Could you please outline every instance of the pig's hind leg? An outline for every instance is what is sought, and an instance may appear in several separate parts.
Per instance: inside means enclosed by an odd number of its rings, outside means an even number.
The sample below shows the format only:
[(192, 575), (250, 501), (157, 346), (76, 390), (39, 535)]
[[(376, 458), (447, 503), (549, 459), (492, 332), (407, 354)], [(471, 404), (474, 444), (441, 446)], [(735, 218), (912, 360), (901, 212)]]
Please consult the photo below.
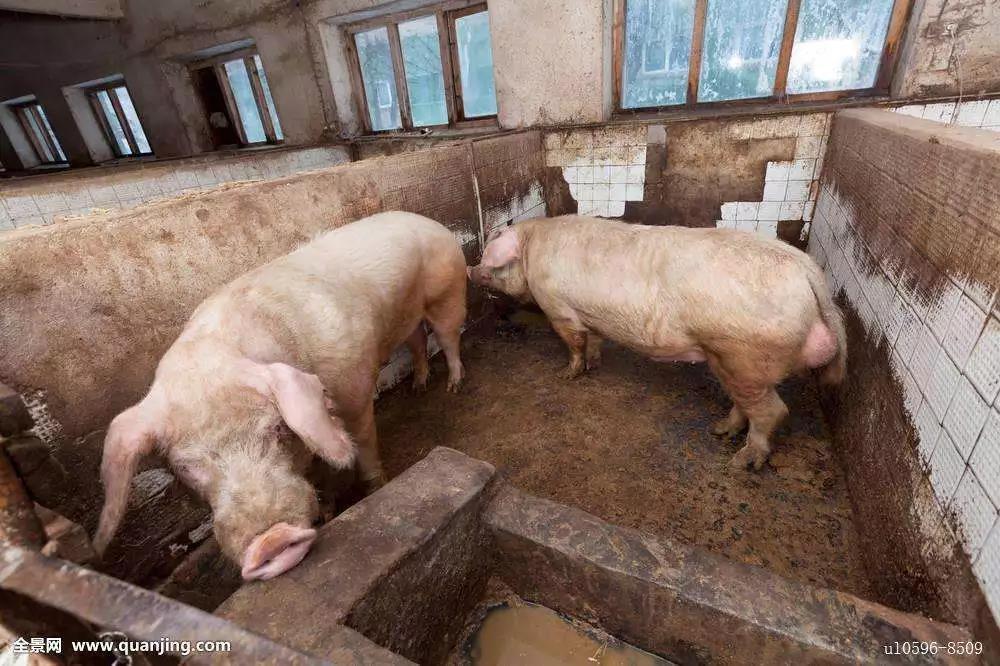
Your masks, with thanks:
[(425, 317), (433, 331), (445, 355), (449, 371), (447, 390), (451, 392), (458, 392), (465, 373), (460, 354), (460, 343), (461, 331), (466, 314), (464, 289), (446, 293), (440, 300), (430, 303), (426, 309)]
[(407, 340), (406, 343), (413, 357), (413, 379), (412, 386), (414, 390), (421, 391), (426, 389), (429, 373), (429, 364), (427, 358), (427, 334), (424, 328), (423, 322), (420, 322)]
[(725, 432), (733, 434), (732, 429), (738, 425), (742, 428), (746, 420), (750, 422), (745, 444), (732, 459), (731, 466), (738, 469), (744, 469), (751, 464), (757, 471), (763, 467), (771, 451), (770, 439), (777, 427), (788, 415), (788, 408), (775, 391), (775, 387), (753, 363), (734, 363), (732, 371), (711, 356), (708, 363), (734, 401), (734, 406), (729, 415), (719, 426), (726, 426)]
[(747, 417), (738, 406), (734, 403), (728, 415), (723, 419), (716, 421), (713, 425), (711, 430), (712, 434), (718, 436), (733, 437), (740, 433), (747, 425)]

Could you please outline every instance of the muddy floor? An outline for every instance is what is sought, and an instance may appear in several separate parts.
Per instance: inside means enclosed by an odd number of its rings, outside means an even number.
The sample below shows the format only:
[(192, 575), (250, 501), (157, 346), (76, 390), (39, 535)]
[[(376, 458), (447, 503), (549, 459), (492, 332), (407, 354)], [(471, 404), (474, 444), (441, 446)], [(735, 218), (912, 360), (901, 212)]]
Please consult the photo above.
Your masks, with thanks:
[(438, 446), (448, 446), (498, 466), (517, 488), (580, 508), (613, 523), (680, 540), (747, 563), (763, 566), (790, 578), (867, 596), (870, 590), (858, 553), (848, 494), (821, 415), (815, 388), (808, 380), (791, 379), (778, 389), (792, 413), (778, 433), (770, 463), (760, 472), (730, 470), (727, 462), (743, 443), (718, 439), (707, 432), (712, 421), (724, 415), (729, 405), (721, 388), (704, 365), (659, 364), (606, 342), (602, 367), (572, 381), (556, 377), (566, 361), (565, 348), (541, 317), (518, 312), (516, 324), (465, 335), (462, 352), (468, 375), (461, 394), (445, 392), (446, 369), (441, 358), (434, 359), (429, 389), (420, 395), (403, 386), (383, 395), (377, 402), (377, 421), (384, 464), (391, 479)]

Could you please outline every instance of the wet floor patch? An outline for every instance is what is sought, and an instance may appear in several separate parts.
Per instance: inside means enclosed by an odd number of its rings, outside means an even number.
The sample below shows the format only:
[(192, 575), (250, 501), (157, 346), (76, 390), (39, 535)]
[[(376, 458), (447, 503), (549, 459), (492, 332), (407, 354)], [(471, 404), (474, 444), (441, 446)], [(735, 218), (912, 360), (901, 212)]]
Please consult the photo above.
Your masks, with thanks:
[(542, 606), (524, 603), (515, 606), (505, 605), (494, 606), (487, 614), (482, 624), (469, 641), (465, 662), (473, 666), (511, 666), (529, 664), (536, 666), (668, 666), (671, 662), (607, 636), (589, 627), (567, 619)]

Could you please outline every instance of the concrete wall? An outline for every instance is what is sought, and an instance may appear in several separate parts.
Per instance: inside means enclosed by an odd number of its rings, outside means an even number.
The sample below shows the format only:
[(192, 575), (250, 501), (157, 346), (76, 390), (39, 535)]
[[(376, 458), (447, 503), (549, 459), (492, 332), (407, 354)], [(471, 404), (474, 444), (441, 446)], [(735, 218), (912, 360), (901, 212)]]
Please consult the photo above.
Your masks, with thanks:
[(309, 148), (287, 148), (246, 152), (214, 153), (198, 157), (133, 163), (108, 167), (97, 167), (61, 173), (0, 181), (0, 231), (32, 225), (49, 224), (67, 217), (86, 215), (97, 209), (108, 210), (129, 209), (159, 199), (206, 190), (223, 183), (284, 177), (297, 172), (329, 167), (351, 161), (348, 150), (342, 146), (329, 145)]
[[(0, 237), (0, 351), (0, 381), (20, 391), (37, 423), (38, 442), (26, 441), (8, 449), (36, 500), (92, 529), (101, 498), (98, 470), (104, 427), (116, 413), (138, 400), (150, 384), (156, 364), (197, 304), (223, 283), (307, 241), (318, 233), (383, 210), (406, 210), (430, 216), (454, 230), (471, 261), (479, 255), (483, 218), (503, 224), (532, 210), (544, 215), (544, 206), (526, 209), (543, 177), (540, 135), (527, 132), (477, 143), (469, 141), (388, 158), (375, 158), (279, 179), (236, 184), (101, 215), (83, 217), (50, 226), (16, 229)], [(168, 473), (153, 468), (135, 482), (136, 494), (142, 498), (123, 529), (112, 558), (116, 574), (134, 580), (150, 575), (208, 533), (196, 529), (205, 514), (179, 495)], [(395, 356), (384, 371), (379, 384), (385, 388), (405, 374), (406, 356)], [(481, 296), (471, 293), (470, 318), (481, 314)]]
[(949, 127), (899, 114), (867, 110), (842, 112), (835, 116), (809, 248), (847, 307), (850, 355), (849, 374), (834, 412), (835, 439), (843, 460), (872, 577), (882, 598), (903, 610), (921, 602), (938, 615), (985, 629), (1000, 612), (1000, 346), (1000, 275), (995, 268), (1000, 260), (1000, 135), (980, 129)]

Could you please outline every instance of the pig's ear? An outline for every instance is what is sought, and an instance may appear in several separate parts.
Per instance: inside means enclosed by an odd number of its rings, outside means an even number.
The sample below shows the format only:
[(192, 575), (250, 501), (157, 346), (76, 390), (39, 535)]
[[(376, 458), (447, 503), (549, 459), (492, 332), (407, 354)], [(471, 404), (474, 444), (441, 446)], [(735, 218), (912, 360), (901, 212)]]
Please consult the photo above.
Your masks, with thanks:
[(132, 479), (142, 458), (152, 452), (157, 443), (157, 425), (148, 406), (140, 403), (118, 415), (109, 427), (105, 438), (101, 472), (105, 495), (104, 504), (93, 543), (98, 556), (103, 554), (125, 513)]
[(500, 268), (520, 258), (520, 236), (514, 228), (508, 228), (487, 244), (480, 264), (489, 268)]
[(346, 468), (353, 464), (355, 455), (355, 445), (339, 420), (329, 414), (322, 384), (316, 375), (306, 373), (286, 364), (277, 363), (266, 366), (267, 381), (269, 389), (283, 419), (290, 429), (298, 435), (309, 449), (336, 468)]

